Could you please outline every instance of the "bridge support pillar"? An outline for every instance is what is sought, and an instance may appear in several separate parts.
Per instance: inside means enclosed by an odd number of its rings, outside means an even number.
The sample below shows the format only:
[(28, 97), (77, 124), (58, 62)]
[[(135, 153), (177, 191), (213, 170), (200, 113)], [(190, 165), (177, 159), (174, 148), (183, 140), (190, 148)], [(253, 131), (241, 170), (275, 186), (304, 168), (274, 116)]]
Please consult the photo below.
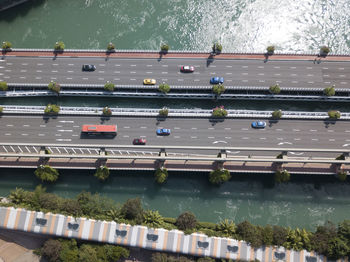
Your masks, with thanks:
[(167, 155), (166, 150), (165, 152), (165, 148), (161, 148), (160, 153), (159, 151), (159, 156), (162, 157), (166, 157)]
[(215, 168), (218, 169), (223, 169), (224, 167), (225, 160), (223, 160), (227, 158), (227, 153), (225, 149), (222, 149), (218, 154), (218, 160), (213, 164), (215, 164)]

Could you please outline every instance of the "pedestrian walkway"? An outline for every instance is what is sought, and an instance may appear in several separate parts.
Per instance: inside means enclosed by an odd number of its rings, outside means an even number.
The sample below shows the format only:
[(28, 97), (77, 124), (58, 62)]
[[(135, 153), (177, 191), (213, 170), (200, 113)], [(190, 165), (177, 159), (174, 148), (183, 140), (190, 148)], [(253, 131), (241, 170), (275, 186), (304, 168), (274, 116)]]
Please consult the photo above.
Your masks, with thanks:
[(219, 54), (214, 56), (209, 53), (182, 53), (170, 52), (166, 54), (162, 54), (156, 51), (154, 52), (134, 52), (131, 49), (130, 52), (116, 52), (112, 53), (104, 52), (89, 52), (87, 49), (87, 52), (79, 52), (65, 51), (61, 53), (55, 53), (52, 51), (43, 51), (39, 52), (35, 51), (14, 51), (3, 53), (3, 57), (6, 56), (24, 56), (28, 57), (33, 56), (56, 57), (103, 57), (107, 59), (110, 58), (155, 58), (159, 59), (174, 58), (191, 58), (214, 59), (226, 59), (259, 60), (263, 60), (267, 61), (272, 60), (300, 60), (313, 61), (314, 63), (318, 63), (324, 61), (350, 61), (350, 56), (334, 55), (329, 55), (326, 57), (320, 57), (316, 55), (278, 54), (273, 55), (267, 57), (264, 53), (258, 54), (253, 54), (225, 53)]

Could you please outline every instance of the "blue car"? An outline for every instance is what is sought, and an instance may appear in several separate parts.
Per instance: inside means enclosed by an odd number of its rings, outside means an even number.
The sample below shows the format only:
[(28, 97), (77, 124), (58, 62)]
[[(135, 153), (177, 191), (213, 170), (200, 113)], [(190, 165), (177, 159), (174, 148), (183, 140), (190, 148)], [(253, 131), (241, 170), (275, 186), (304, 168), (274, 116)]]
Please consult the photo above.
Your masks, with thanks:
[(210, 84), (223, 84), (224, 82), (224, 78), (222, 77), (212, 77), (210, 80)]
[(251, 123), (251, 127), (254, 128), (265, 128), (266, 126), (266, 122), (262, 121), (255, 121)]
[(169, 129), (164, 128), (160, 128), (156, 130), (157, 135), (159, 135), (164, 136), (169, 135), (171, 134), (171, 130)]

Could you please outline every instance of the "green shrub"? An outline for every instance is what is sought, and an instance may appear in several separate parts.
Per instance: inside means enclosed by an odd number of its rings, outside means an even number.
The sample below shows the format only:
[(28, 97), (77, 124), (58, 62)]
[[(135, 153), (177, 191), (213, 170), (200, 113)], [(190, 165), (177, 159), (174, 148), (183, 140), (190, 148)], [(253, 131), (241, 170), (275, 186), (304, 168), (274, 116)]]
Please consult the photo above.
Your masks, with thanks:
[(12, 45), (12, 43), (8, 41), (4, 41), (2, 44), (2, 49), (11, 49)]
[(218, 169), (211, 171), (209, 175), (209, 182), (213, 184), (221, 184), (228, 181), (231, 177), (230, 172), (226, 169)]
[(322, 46), (320, 49), (320, 54), (323, 55), (328, 55), (329, 51), (330, 53), (330, 48), (327, 46)]
[(224, 85), (220, 84), (218, 85), (213, 85), (212, 90), (213, 93), (217, 95), (220, 95), (225, 92), (225, 88)]
[(288, 182), (290, 179), (290, 173), (286, 170), (279, 171), (279, 170), (275, 172), (275, 182), (280, 183), (284, 182)]
[(273, 119), (280, 119), (281, 118), (283, 113), (282, 114), (282, 110), (276, 110), (274, 111), (273, 111), (271, 115)]
[(168, 172), (166, 168), (158, 168), (155, 173), (155, 179), (158, 184), (162, 184), (166, 182), (168, 176)]
[(287, 240), (288, 230), (284, 227), (274, 225), (272, 229), (273, 231), (273, 244), (275, 245), (282, 246), (285, 242)]
[(334, 96), (335, 94), (335, 89), (334, 84), (333, 86), (327, 87), (323, 90), (325, 91), (323, 91), (326, 96)]
[(215, 262), (215, 259), (208, 257), (203, 257), (201, 258), (200, 258), (196, 261), (199, 262)]
[(173, 224), (175, 225), (176, 221), (176, 218), (168, 217), (164, 217), (163, 220), (164, 218), (164, 222), (168, 223)]
[(275, 50), (275, 46), (268, 46), (266, 49), (269, 54), (273, 54)]
[(0, 106), (0, 114), (4, 113), (3, 112), (3, 108), (4, 107)]
[(60, 253), (60, 260), (63, 262), (79, 262), (79, 251), (76, 240), (74, 239), (69, 239), (71, 240), (65, 239), (60, 239), (61, 243), (62, 249)]
[(311, 244), (310, 237), (312, 237), (312, 234), (304, 229), (301, 229), (297, 228), (295, 229), (289, 229), (288, 232), (286, 242), (285, 241), (284, 245), (286, 248), (295, 250), (299, 251), (303, 249), (310, 250), (311, 250)]
[(276, 85), (271, 85), (269, 88), (270, 93), (273, 94), (279, 94), (281, 91), (280, 87), (278, 83), (274, 84)]
[(223, 48), (221, 44), (216, 42), (217, 43), (214, 43), (212, 48), (214, 53), (221, 53), (221, 52)]
[(108, 179), (109, 175), (110, 175), (110, 171), (107, 166), (101, 166), (99, 167), (98, 167), (95, 174), (93, 175), (96, 177), (101, 181), (106, 181), (104, 180)]
[(158, 88), (159, 91), (165, 94), (167, 94), (170, 90), (170, 86), (168, 84), (162, 83), (164, 84), (160, 84)]
[(212, 230), (216, 229), (217, 225), (217, 224), (209, 222), (198, 222), (197, 225), (198, 228), (203, 228), (214, 229)]
[(132, 220), (141, 218), (142, 221), (143, 208), (142, 210), (141, 200), (140, 198), (136, 198), (134, 199), (128, 199), (124, 204), (121, 209), (121, 213), (123, 214), (124, 218)]
[(65, 44), (61, 41), (59, 41), (55, 43), (54, 48), (55, 51), (63, 51), (65, 48)]
[(52, 104), (48, 104), (44, 110), (44, 113), (50, 115), (55, 115), (59, 113), (60, 109), (60, 107), (56, 105)]
[(51, 239), (50, 239), (45, 242), (40, 251), (40, 253), (42, 256), (50, 261), (55, 262), (59, 262), (60, 260), (60, 255), (62, 248), (61, 242), (57, 240)]
[(49, 90), (54, 92), (58, 94), (60, 93), (60, 85), (57, 83), (52, 81), (48, 84), (48, 88)]
[(176, 220), (176, 226), (181, 230), (189, 230), (194, 229), (197, 225), (197, 220), (194, 214), (191, 212), (186, 211), (179, 215), (179, 216)]
[(108, 107), (104, 107), (102, 111), (103, 116), (111, 116), (112, 114), (112, 110)]
[(339, 119), (341, 117), (341, 113), (340, 112), (335, 110), (330, 110), (332, 111), (328, 111), (328, 114), (329, 118), (334, 119)]
[(50, 182), (55, 182), (58, 178), (59, 174), (57, 170), (53, 168), (48, 165), (40, 165), (34, 172), (35, 174), (40, 180)]
[(247, 221), (245, 221), (240, 223), (239, 223), (236, 228), (236, 231), (237, 235), (239, 238), (248, 242), (254, 247), (258, 247), (262, 246), (263, 242), (261, 234), (261, 232), (258, 228)]
[(3, 81), (0, 81), (0, 91), (7, 91), (8, 89), (8, 87), (7, 82)]
[(168, 108), (164, 107), (163, 108), (159, 110), (159, 116), (166, 117), (168, 116), (169, 110)]
[(143, 213), (143, 224), (149, 227), (154, 228), (159, 228), (163, 226), (164, 222), (163, 218), (159, 213), (158, 211), (157, 211), (148, 210)]
[(115, 49), (115, 45), (114, 44), (110, 42), (107, 46), (107, 50), (110, 51), (114, 51)]
[(113, 92), (115, 88), (115, 85), (114, 84), (110, 82), (106, 82), (104, 86), (104, 90), (106, 91)]
[(347, 172), (345, 171), (340, 171), (337, 173), (337, 177), (340, 181), (344, 182), (346, 180), (347, 176)]
[(345, 160), (345, 155), (344, 154), (340, 154), (339, 156), (334, 159), (336, 160)]
[(166, 53), (167, 52), (169, 51), (170, 46), (167, 44), (163, 43), (162, 45), (161, 43), (161, 51)]
[(219, 106), (221, 107), (217, 107), (213, 109), (212, 114), (213, 117), (222, 118), (227, 116), (228, 114), (227, 110), (224, 109), (224, 106)]

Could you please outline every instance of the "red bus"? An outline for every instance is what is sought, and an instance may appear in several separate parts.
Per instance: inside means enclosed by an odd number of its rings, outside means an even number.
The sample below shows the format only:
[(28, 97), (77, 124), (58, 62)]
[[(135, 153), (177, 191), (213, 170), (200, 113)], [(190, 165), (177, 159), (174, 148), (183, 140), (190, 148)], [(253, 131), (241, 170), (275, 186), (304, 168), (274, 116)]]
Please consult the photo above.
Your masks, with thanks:
[(117, 125), (83, 125), (81, 130), (82, 134), (89, 135), (103, 135), (116, 136), (117, 134)]

